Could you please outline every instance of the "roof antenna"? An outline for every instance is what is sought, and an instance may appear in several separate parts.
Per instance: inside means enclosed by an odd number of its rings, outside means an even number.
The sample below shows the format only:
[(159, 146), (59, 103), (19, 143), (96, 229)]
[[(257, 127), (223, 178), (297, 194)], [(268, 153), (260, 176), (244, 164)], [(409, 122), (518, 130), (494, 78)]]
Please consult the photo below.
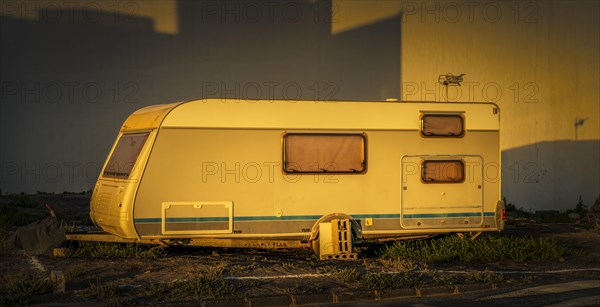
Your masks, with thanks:
[(446, 102), (448, 102), (448, 87), (451, 86), (461, 86), (460, 82), (463, 82), (463, 76), (467, 74), (453, 75), (452, 73), (448, 73), (444, 75), (439, 75), (438, 80), (438, 82), (444, 86), (446, 90)]

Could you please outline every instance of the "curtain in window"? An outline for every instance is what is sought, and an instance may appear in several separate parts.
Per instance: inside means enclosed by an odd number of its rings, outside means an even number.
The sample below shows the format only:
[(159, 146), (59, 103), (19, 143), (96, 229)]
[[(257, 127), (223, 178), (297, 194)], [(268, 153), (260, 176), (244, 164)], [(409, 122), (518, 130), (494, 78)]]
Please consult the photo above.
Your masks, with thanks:
[(364, 159), (364, 139), (362, 135), (309, 134), (289, 134), (285, 136), (285, 172), (361, 172), (365, 170)]

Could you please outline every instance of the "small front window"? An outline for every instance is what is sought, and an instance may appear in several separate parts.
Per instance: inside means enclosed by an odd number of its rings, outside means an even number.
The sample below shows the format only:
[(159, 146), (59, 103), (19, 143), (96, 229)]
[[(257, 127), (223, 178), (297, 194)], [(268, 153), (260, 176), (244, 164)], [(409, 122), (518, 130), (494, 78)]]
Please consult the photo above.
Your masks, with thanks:
[(422, 181), (426, 183), (456, 183), (464, 181), (464, 164), (462, 160), (424, 160), (421, 165), (422, 173)]
[(114, 178), (125, 179), (129, 178), (140, 152), (148, 137), (149, 133), (133, 133), (131, 134), (123, 134), (119, 140), (107, 164), (103, 173), (103, 177), (109, 177)]
[(361, 173), (366, 170), (365, 151), (365, 137), (361, 134), (299, 134), (286, 134), (284, 137), (284, 171), (288, 173)]
[(421, 119), (421, 132), (423, 136), (457, 137), (463, 136), (464, 132), (464, 126), (463, 117), (458, 114), (454, 115), (450, 114), (424, 114)]

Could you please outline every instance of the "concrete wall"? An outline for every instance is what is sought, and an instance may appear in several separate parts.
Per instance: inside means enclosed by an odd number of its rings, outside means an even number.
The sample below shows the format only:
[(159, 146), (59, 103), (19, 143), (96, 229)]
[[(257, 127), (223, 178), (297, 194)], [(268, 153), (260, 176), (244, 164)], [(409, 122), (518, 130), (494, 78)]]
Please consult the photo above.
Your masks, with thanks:
[[(205, 97), (239, 97), (273, 99), (356, 99), (380, 100), (388, 96), (397, 97), (399, 90), (400, 17), (382, 20), (335, 36), (331, 32), (331, 2), (300, 2), (279, 3), (202, 1), (150, 1), (154, 7), (146, 7), (147, 1), (127, 2), (118, 8), (110, 7), (100, 11), (96, 6), (105, 2), (86, 1), (72, 2), (48, 1), (2, 1), (2, 14), (0, 62), (2, 71), (0, 106), (1, 165), (0, 188), (3, 192), (78, 191), (91, 189), (122, 123), (130, 112), (148, 105)], [(176, 15), (169, 9), (164, 12), (155, 3), (163, 3), (167, 8), (176, 7)], [(369, 46), (383, 46), (375, 56)]]
[[(503, 193), (513, 204), (527, 208), (564, 209), (574, 206), (580, 194), (588, 205), (600, 194), (600, 151), (599, 2), (590, 1), (550, 1), (528, 2), (477, 1), (305, 1), (276, 3), (261, 1), (128, 1), (117, 5), (102, 1), (14, 1), (2, 1), (1, 9), (0, 184), (1, 192), (78, 191), (90, 189), (123, 120), (134, 110), (147, 105), (203, 97), (382, 100), (395, 97), (405, 100), (446, 101), (445, 89), (437, 82), (439, 74), (465, 73), (463, 86), (448, 88), (449, 101), (496, 101), (502, 109)], [(577, 119), (585, 119), (582, 125), (574, 126)]]
[[(449, 100), (474, 101), (495, 101), (501, 108), (501, 143), (503, 163), (503, 193), (514, 205), (540, 209), (562, 209), (574, 207), (581, 195), (586, 204), (591, 205), (600, 193), (600, 53), (599, 42), (600, 2), (580, 1), (498, 2), (437, 2), (405, 2), (403, 6), (401, 79), (402, 83), (402, 99), (445, 100), (445, 93), (436, 81), (437, 76), (448, 72), (465, 73), (463, 86), (448, 89)], [(574, 127), (577, 119), (586, 119), (582, 125)]]

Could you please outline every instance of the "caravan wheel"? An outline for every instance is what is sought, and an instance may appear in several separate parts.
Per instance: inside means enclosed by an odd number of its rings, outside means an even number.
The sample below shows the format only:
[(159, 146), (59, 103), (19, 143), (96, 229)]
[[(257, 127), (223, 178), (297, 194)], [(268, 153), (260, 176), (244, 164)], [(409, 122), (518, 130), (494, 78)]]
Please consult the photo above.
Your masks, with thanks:
[[(322, 217), (313, 225), (310, 239), (312, 248), (315, 254), (321, 259), (356, 259), (356, 253), (353, 253), (353, 242), (361, 237), (361, 228), (360, 223), (349, 215), (342, 213), (333, 213)], [(322, 245), (322, 240), (326, 241)]]

